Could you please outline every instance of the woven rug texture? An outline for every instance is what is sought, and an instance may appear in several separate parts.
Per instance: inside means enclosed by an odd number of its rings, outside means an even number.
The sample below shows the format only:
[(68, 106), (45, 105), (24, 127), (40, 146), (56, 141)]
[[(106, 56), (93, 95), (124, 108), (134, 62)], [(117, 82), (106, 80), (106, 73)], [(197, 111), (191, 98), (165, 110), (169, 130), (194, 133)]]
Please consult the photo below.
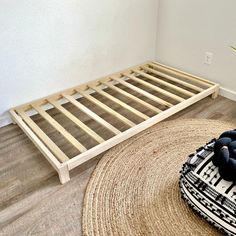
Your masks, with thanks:
[(143, 236), (148, 235), (168, 236), (199, 235), (215, 236), (222, 234), (191, 210), (186, 203), (181, 199), (179, 187), (179, 172), (183, 164), (187, 159), (189, 154), (195, 152), (195, 150), (213, 138), (218, 137), (223, 131), (232, 129), (236, 127), (235, 123), (213, 120), (182, 119), (162, 122), (146, 130), (109, 150), (100, 161), (94, 171), (88, 184), (84, 199), (83, 210), (83, 235), (89, 236), (122, 235), (128, 236), (137, 235)]

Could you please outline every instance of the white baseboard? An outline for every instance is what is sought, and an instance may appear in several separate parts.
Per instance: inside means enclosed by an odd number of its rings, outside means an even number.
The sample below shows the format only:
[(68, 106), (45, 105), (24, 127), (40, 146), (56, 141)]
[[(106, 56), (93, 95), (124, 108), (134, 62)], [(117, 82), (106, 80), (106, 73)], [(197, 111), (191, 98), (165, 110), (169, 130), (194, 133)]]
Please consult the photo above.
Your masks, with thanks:
[(221, 87), (220, 90), (219, 94), (222, 96), (234, 101), (236, 101), (236, 92), (229, 89), (228, 89)]
[[(234, 101), (236, 101), (236, 92), (222, 87), (220, 89), (220, 93), (218, 93), (222, 96)], [(1, 116), (0, 117), (0, 128), (8, 125), (12, 123), (13, 123), (13, 122), (9, 113), (5, 113)], [(48, 107), (49, 110), (52, 107)], [(34, 113), (30, 114), (33, 115), (33, 114)], [(63, 102), (62, 103), (63, 105)]]
[(0, 128), (8, 125), (12, 123), (13, 123), (13, 122), (9, 113), (5, 113), (4, 115), (0, 116)]

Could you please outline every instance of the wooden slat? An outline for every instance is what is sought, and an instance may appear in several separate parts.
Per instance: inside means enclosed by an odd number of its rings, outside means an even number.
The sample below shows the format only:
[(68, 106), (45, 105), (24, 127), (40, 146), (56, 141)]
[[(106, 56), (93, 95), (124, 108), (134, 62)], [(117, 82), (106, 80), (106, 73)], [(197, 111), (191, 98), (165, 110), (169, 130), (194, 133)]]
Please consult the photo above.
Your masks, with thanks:
[(55, 101), (51, 99), (48, 99), (49, 104), (50, 103), (57, 109), (67, 117), (79, 127), (83, 130), (90, 136), (94, 139), (99, 143), (101, 143), (105, 141), (101, 136), (96, 133), (81, 121), (75, 116), (58, 103)]
[(192, 97), (187, 99), (184, 101), (176, 105), (171, 108), (164, 111), (139, 124), (136, 126), (125, 131), (121, 134), (113, 137), (100, 145), (98, 145), (92, 148), (86, 152), (79, 155), (68, 161), (68, 166), (70, 170), (90, 159), (94, 156), (95, 156), (103, 152), (117, 144), (131, 137), (140, 132), (161, 121), (182, 110), (189, 106), (206, 97), (218, 91), (219, 87), (220, 86), (216, 85), (211, 87), (200, 93), (199, 93)]
[(155, 112), (155, 113), (159, 113), (163, 111), (150, 104), (135, 96), (115, 86), (112, 83), (108, 82), (101, 82), (105, 85), (110, 88), (127, 97), (142, 105), (147, 108)]
[[(167, 87), (175, 90), (190, 97), (194, 95), (194, 93), (190, 92), (187, 90), (179, 87), (170, 83), (153, 76), (148, 74), (143, 71), (137, 70), (133, 70), (134, 72), (139, 74), (153, 81), (163, 85)], [(147, 71), (148, 71), (149, 68), (145, 66), (140, 67), (142, 68)]]
[[(177, 78), (171, 76), (156, 70), (145, 66), (145, 70), (146, 69), (150, 72), (158, 76), (160, 76), (169, 80), (177, 83), (191, 89), (196, 91), (199, 92), (203, 92), (201, 91), (205, 90), (192, 84), (186, 82)], [(151, 66), (154, 68), (155, 67), (151, 64), (148, 65)]]
[(146, 120), (151, 117), (146, 115), (134, 108), (120, 100), (116, 98), (108, 93), (97, 87), (93, 86), (88, 86), (91, 88), (96, 91), (96, 92), (109, 99), (123, 107), (131, 112), (136, 115), (145, 120)]
[(87, 149), (77, 140), (65, 129), (53, 118), (39, 106), (34, 104), (31, 104), (34, 109), (51, 125), (66, 139), (75, 147), (81, 152), (85, 152)]
[(137, 82), (149, 88), (150, 88), (155, 91), (160, 93), (177, 101), (180, 102), (184, 101), (185, 99), (182, 98), (176, 95), (165, 90), (158, 87), (143, 80), (138, 78), (135, 76), (131, 74), (124, 73), (124, 75), (132, 80)]
[(17, 112), (24, 121), (32, 130), (46, 145), (50, 150), (56, 157), (59, 161), (64, 162), (68, 160), (70, 160), (69, 159), (64, 152), (62, 152), (59, 148), (44, 132), (28, 115), (24, 112), (20, 110), (17, 110)]
[(167, 102), (162, 99), (157, 97), (152, 94), (151, 94), (144, 90), (133, 85), (129, 83), (128, 83), (122, 79), (113, 77), (109, 77), (112, 79), (129, 88), (135, 91), (152, 100), (153, 101), (157, 102), (157, 103), (168, 107), (172, 107), (173, 105)]
[(113, 115), (120, 120), (126, 124), (131, 127), (135, 126), (136, 124), (131, 121), (122, 115), (112, 109), (106, 105), (102, 103), (102, 102), (88, 94), (86, 94), (86, 93), (82, 91), (78, 91), (80, 94), (84, 96), (84, 97), (92, 102), (103, 109), (104, 110)]
[(90, 117), (99, 123), (103, 126), (105, 127), (115, 134), (118, 134), (122, 132), (120, 131), (109, 123), (95, 113), (85, 106), (79, 102), (71, 96), (64, 94), (63, 93), (63, 97), (67, 99), (69, 101), (79, 109), (81, 110)]
[(194, 81), (207, 87), (209, 87), (215, 84), (215, 83), (209, 81), (199, 77), (194, 76), (185, 72), (179, 70), (166, 66), (159, 63), (152, 62), (151, 64), (155, 66), (157, 67), (155, 68), (160, 68), (165, 71), (167, 72), (171, 72), (173, 74), (181, 76), (188, 80), (193, 81)]

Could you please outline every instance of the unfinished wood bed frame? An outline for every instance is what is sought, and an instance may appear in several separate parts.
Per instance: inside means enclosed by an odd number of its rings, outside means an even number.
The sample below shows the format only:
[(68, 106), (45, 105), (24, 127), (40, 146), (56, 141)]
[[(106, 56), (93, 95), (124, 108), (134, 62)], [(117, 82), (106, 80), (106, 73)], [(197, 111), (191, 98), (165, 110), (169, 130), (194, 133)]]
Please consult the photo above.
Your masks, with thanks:
[[(59, 174), (60, 182), (63, 184), (70, 180), (69, 171), (110, 148), (151, 126), (161, 121), (200, 100), (210, 95), (214, 98), (218, 96), (219, 85), (204, 79), (156, 62), (149, 62), (130, 68), (123, 71), (64, 91), (14, 108), (10, 110), (13, 120), (25, 133), (32, 141)], [(97, 145), (88, 149), (50, 115), (46, 112), (48, 104), (60, 112), (89, 135), (93, 139), (97, 142)], [(70, 143), (79, 150), (80, 154), (70, 158), (49, 137), (36, 123), (32, 118), (32, 110), (40, 115)], [(110, 131), (115, 135), (111, 138), (106, 140), (85, 124), (78, 118), (62, 106), (66, 102), (71, 103), (86, 114), (96, 122)], [(126, 131), (122, 132), (83, 104), (79, 101), (78, 97), (84, 97), (109, 114), (123, 122), (130, 127)], [(118, 104), (124, 109), (126, 109), (134, 115), (142, 118), (143, 122), (136, 124), (125, 116), (120, 114), (94, 97), (95, 92)], [(106, 87), (132, 100), (147, 109), (151, 110), (156, 114), (151, 117), (141, 112), (135, 108), (106, 92)], [(119, 87), (119, 85), (129, 89), (156, 103), (156, 107), (152, 103), (130, 93)], [(174, 103), (155, 95), (151, 91), (156, 92), (170, 98)], [(165, 108), (160, 109), (158, 104)]]

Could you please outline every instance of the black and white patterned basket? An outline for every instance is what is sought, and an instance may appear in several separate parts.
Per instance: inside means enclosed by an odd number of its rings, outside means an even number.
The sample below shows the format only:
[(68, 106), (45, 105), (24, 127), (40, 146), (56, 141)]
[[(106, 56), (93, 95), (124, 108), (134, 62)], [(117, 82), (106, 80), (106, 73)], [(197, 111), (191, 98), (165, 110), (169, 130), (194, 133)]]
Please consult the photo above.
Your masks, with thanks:
[(181, 172), (180, 181), (180, 186), (182, 197), (186, 200), (188, 204), (210, 223), (219, 229), (227, 235), (236, 235), (236, 185), (232, 182), (226, 181), (221, 178), (218, 172), (218, 167), (214, 166), (212, 162), (212, 156), (214, 155), (213, 148), (216, 140), (212, 140), (212, 141), (206, 144), (205, 146), (198, 149), (195, 154), (190, 154), (188, 161), (184, 164)]

